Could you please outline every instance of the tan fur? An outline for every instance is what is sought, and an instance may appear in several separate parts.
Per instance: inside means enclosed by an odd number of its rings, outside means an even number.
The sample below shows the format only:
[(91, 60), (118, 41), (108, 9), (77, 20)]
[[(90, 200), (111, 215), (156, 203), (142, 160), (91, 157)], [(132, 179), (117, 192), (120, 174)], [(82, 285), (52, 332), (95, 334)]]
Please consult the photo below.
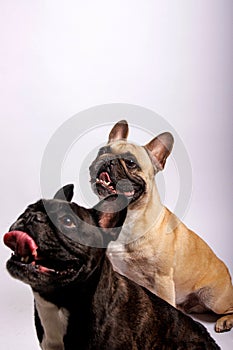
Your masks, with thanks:
[(230, 314), (219, 319), (216, 324), (216, 331), (220, 332), (231, 329), (233, 325), (233, 289), (230, 275), (228, 269), (201, 238), (185, 226), (177, 217), (161, 204), (154, 178), (155, 172), (148, 151), (143, 147), (130, 144), (123, 140), (119, 140), (109, 143), (112, 152), (117, 155), (129, 151), (136, 157), (141, 168), (137, 174), (145, 180), (147, 186), (146, 191), (140, 198), (129, 206), (128, 214), (119, 238), (117, 242), (111, 242), (109, 249), (109, 255), (116, 269), (133, 280), (146, 287), (176, 307), (181, 306), (186, 312), (199, 312), (210, 310), (218, 314)]

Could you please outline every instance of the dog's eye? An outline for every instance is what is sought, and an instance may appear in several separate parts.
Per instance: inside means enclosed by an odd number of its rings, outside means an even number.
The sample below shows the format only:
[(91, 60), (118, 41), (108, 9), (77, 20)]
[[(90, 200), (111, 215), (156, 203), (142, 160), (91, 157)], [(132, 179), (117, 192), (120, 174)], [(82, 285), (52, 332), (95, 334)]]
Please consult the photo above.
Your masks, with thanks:
[(76, 226), (74, 221), (72, 217), (69, 215), (65, 215), (59, 219), (60, 223), (65, 226), (71, 228), (75, 227)]
[(134, 169), (138, 167), (137, 163), (136, 163), (131, 159), (124, 159), (125, 165), (126, 163), (127, 168), (132, 169)]

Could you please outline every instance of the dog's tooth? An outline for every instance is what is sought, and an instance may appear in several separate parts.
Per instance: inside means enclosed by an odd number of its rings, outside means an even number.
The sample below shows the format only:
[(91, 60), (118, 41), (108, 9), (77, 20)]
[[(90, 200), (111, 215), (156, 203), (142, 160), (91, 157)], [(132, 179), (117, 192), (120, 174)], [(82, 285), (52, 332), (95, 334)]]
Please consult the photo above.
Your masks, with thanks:
[(97, 178), (96, 179), (96, 183), (98, 183), (102, 184), (106, 186), (109, 186), (111, 182), (107, 182), (104, 180)]
[(25, 263), (27, 263), (29, 261), (30, 257), (28, 256), (27, 255), (24, 259)]
[(20, 261), (23, 262), (27, 263), (29, 261), (30, 257), (28, 256), (24, 256), (26, 257), (21, 257)]

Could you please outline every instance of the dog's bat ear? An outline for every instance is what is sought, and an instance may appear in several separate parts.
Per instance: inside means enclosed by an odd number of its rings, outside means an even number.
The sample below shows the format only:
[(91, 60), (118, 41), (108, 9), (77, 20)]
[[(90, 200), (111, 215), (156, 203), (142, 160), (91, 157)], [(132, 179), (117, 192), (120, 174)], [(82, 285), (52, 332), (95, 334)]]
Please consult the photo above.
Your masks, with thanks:
[(108, 143), (109, 141), (109, 143), (114, 141), (123, 139), (127, 139), (128, 135), (128, 130), (129, 132), (128, 125), (128, 124), (126, 120), (122, 120), (115, 124), (111, 131), (109, 135)]
[(163, 170), (166, 162), (166, 160), (170, 153), (171, 153), (174, 142), (174, 139), (171, 133), (167, 132), (164, 132), (153, 139), (147, 144), (145, 146), (149, 151), (152, 158), (152, 161), (157, 170)]
[(98, 203), (93, 209), (97, 218), (97, 223), (99, 227), (101, 227), (105, 234), (104, 241), (108, 243), (113, 240), (116, 240), (118, 237), (127, 214), (127, 207), (129, 202), (126, 196), (122, 195), (110, 195)]
[(62, 188), (57, 191), (54, 197), (54, 199), (64, 200), (70, 202), (71, 202), (72, 199), (74, 194), (74, 186), (73, 184), (69, 184), (62, 187)]

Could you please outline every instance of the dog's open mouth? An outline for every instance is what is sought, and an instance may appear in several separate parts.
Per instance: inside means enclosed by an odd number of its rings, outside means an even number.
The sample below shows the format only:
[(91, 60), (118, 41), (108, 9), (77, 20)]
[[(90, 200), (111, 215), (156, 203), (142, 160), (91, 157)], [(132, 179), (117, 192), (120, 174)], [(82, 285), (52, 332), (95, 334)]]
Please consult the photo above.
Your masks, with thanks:
[(110, 176), (108, 172), (104, 171), (106, 172), (101, 172), (96, 179), (96, 185), (105, 189), (110, 193), (112, 194), (116, 194), (116, 190), (113, 182), (112, 181)]
[(97, 191), (100, 196), (105, 196), (110, 194), (114, 194), (118, 193), (119, 194), (123, 194), (128, 197), (133, 197), (135, 192), (133, 187), (129, 180), (121, 180), (118, 182), (113, 181), (110, 175), (107, 171), (101, 171), (98, 175), (95, 183)]
[(53, 260), (43, 255), (33, 239), (26, 232), (18, 231), (10, 231), (4, 235), (4, 241), (5, 245), (15, 252), (12, 254), (11, 261), (15, 263), (19, 267), (26, 267), (30, 270), (36, 271), (42, 273), (46, 273), (62, 275), (74, 272), (73, 268), (67, 264), (63, 264), (58, 260)]

